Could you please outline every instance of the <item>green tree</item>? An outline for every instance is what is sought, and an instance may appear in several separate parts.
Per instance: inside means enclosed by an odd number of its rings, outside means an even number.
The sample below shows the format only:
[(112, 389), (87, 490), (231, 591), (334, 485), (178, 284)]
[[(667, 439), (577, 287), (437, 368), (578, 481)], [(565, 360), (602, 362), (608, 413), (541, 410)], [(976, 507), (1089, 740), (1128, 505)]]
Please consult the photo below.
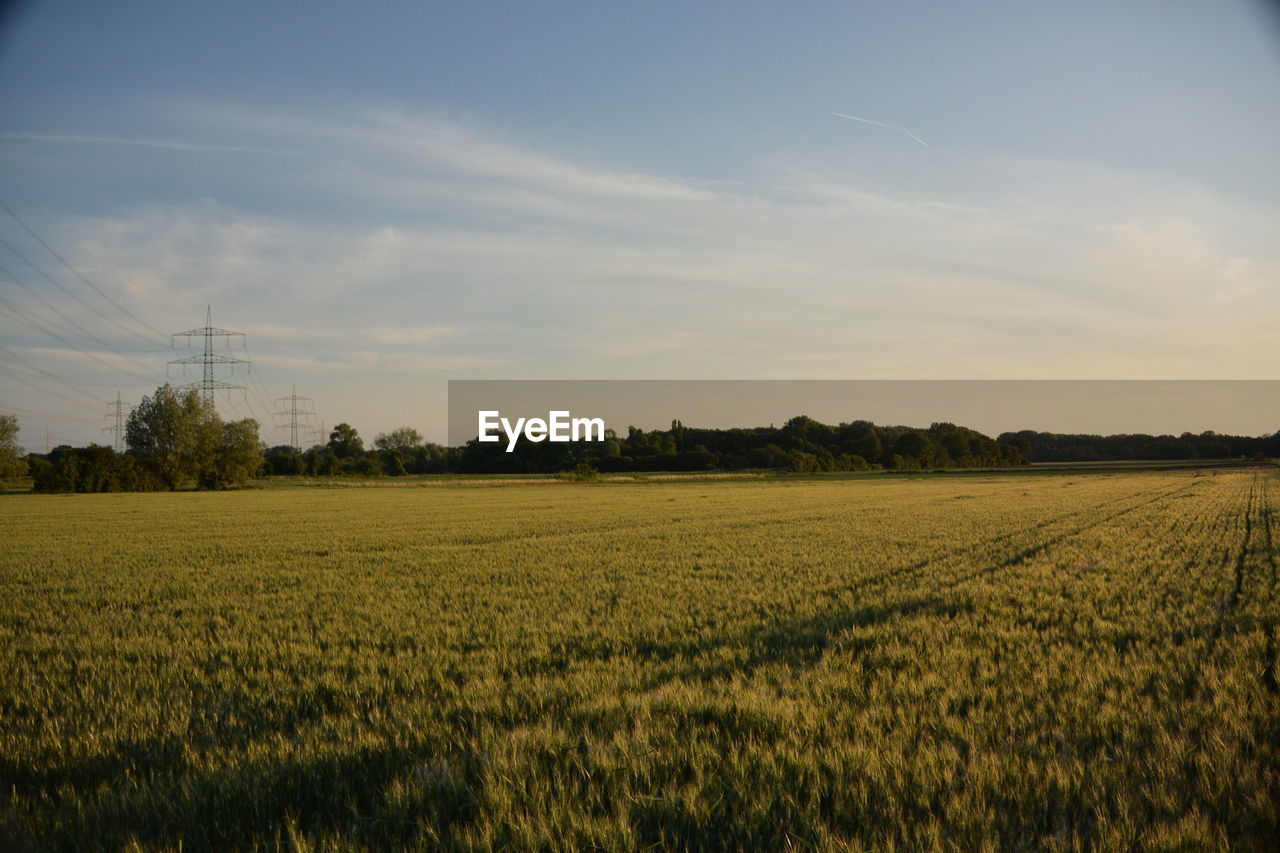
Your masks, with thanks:
[(82, 448), (60, 446), (43, 458), (34, 456), (30, 458), (33, 490), (37, 492), (118, 492), (151, 490), (158, 485), (133, 455), (116, 453), (109, 447), (92, 445)]
[(849, 442), (846, 446), (849, 452), (871, 461), (879, 461), (884, 454), (883, 444), (877, 433), (873, 429)]
[(265, 452), (264, 456), (266, 463), (269, 467), (269, 473), (277, 475), (296, 475), (305, 473), (306, 465), (304, 457), (293, 446), (282, 445), (271, 448)]
[(126, 440), (130, 453), (139, 458), (167, 488), (173, 490), (186, 481), (197, 477), (201, 470), (211, 466), (221, 432), (221, 422), (212, 403), (205, 400), (193, 389), (181, 394), (167, 384), (157, 389), (154, 395), (144, 398), (131, 413), (126, 425)]
[(381, 464), (383, 473), (392, 476), (402, 476), (408, 473), (404, 458), (399, 451), (392, 450), (383, 450), (379, 452), (381, 456)]
[(249, 477), (259, 473), (263, 462), (257, 422), (250, 418), (224, 424), (211, 401), (205, 401), (195, 389), (181, 393), (166, 384), (141, 402), (131, 413), (126, 426), (126, 438), (130, 455), (135, 458), (166, 488), (173, 490), (193, 480), (201, 488), (222, 488), (241, 484)]
[(908, 468), (928, 468), (933, 466), (937, 452), (937, 446), (929, 436), (919, 431), (914, 430), (904, 433), (895, 444), (893, 450), (895, 456), (900, 456), (906, 461), (902, 464), (895, 463), (893, 467)]
[(244, 419), (222, 424), (218, 441), (208, 465), (200, 471), (198, 481), (201, 488), (221, 489), (244, 485), (248, 479), (260, 473), (264, 465), (263, 448), (259, 436), (259, 425), (255, 419)]
[(16, 416), (10, 415), (0, 415), (0, 481), (13, 479), (26, 475), (28, 466), (23, 457), (23, 452), (17, 441), (19, 426)]
[(350, 470), (354, 473), (369, 476), (380, 476), (384, 474), (382, 457), (376, 453), (371, 453), (366, 455), (361, 455), (353, 459), (350, 464)]
[(816, 455), (797, 451), (793, 451), (789, 454), (790, 464), (790, 470), (801, 473), (815, 473), (823, 470), (822, 463)]
[(339, 423), (331, 432), (327, 445), (339, 459), (347, 459), (356, 457), (364, 453), (363, 442), (354, 428), (346, 423)]
[(379, 434), (374, 441), (374, 448), (383, 451), (391, 451), (397, 453), (403, 458), (422, 445), (424, 439), (414, 428), (407, 426), (403, 426), (393, 430), (389, 433)]
[(328, 445), (318, 445), (307, 451), (304, 455), (306, 463), (306, 473), (310, 475), (328, 476), (339, 473), (341, 468), (341, 462)]

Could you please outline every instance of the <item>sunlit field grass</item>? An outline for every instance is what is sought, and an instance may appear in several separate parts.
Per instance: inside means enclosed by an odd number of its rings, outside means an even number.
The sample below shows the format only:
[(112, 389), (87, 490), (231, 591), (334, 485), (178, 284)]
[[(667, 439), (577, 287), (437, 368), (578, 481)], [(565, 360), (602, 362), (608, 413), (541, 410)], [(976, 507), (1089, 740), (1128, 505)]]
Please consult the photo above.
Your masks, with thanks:
[(2, 497), (0, 506), (0, 843), (55, 850), (487, 849), (1273, 849), (1280, 832), (1280, 698), (1276, 678), (1278, 480), (1266, 471), (698, 481), (440, 488), (280, 489), (225, 493)]

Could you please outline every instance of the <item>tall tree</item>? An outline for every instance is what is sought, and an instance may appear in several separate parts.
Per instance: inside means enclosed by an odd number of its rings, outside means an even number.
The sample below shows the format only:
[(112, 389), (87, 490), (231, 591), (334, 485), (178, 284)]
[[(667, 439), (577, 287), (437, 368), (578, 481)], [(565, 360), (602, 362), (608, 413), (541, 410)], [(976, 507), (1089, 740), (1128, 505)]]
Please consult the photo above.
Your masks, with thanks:
[(259, 426), (255, 419), (247, 418), (241, 420), (225, 423), (221, 427), (219, 440), (208, 466), (200, 472), (199, 483), (202, 488), (213, 488), (217, 489), (243, 485), (248, 479), (261, 471), (264, 461), (262, 446), (259, 436)]
[(17, 442), (19, 426), (16, 416), (10, 415), (0, 415), (0, 481), (12, 479), (25, 475), (27, 471), (27, 466), (22, 457), (22, 449)]
[(182, 394), (167, 384), (157, 389), (154, 395), (144, 397), (131, 413), (126, 425), (126, 441), (130, 452), (142, 460), (168, 489), (175, 489), (185, 481), (194, 478), (202, 466), (206, 465), (216, 445), (220, 422), (212, 403), (206, 401), (193, 389)]
[(355, 458), (364, 452), (363, 442), (354, 427), (344, 422), (334, 427), (330, 434), (328, 446), (338, 458), (343, 459)]
[(256, 475), (263, 464), (256, 420), (246, 419), (224, 424), (211, 402), (204, 400), (195, 389), (181, 393), (166, 384), (141, 402), (131, 413), (126, 426), (126, 438), (130, 455), (135, 457), (167, 488), (172, 490), (193, 480), (202, 488), (221, 488), (241, 484), (250, 476)]
[(405, 456), (411, 451), (421, 446), (424, 438), (413, 428), (406, 425), (393, 430), (389, 433), (379, 434), (374, 441), (374, 447), (379, 450), (395, 452)]

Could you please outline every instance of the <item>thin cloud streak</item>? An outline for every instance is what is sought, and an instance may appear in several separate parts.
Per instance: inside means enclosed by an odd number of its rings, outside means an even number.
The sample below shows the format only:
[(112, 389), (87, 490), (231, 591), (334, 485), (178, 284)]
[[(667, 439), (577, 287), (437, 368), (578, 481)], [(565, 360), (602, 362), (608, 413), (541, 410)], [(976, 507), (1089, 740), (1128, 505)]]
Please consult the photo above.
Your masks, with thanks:
[[(709, 186), (658, 175), (597, 168), (538, 151), (496, 133), (428, 113), (413, 113), (389, 107), (360, 107), (327, 110), (322, 116), (299, 113), (274, 113), (269, 115), (219, 103), (200, 101), (175, 103), (167, 108), (175, 120), (219, 133), (270, 134), (272, 138), (325, 139), (344, 156), (337, 162), (348, 168), (353, 162), (382, 171), (384, 176), (430, 176), (450, 182), (471, 181), (473, 188), (486, 183), (502, 188), (513, 182), (540, 189), (564, 198), (607, 199), (628, 203), (699, 200), (713, 196)], [(397, 168), (387, 169), (392, 160)], [(370, 175), (357, 173), (362, 180)]]
[(249, 153), (288, 156), (295, 156), (311, 154), (309, 150), (276, 149), (251, 146), (230, 145), (207, 143), (190, 143), (180, 141), (99, 136), (28, 133), (1, 133), (0, 139), (24, 141), (58, 142), (92, 144), (126, 145), (187, 152), (240, 153)]
[(912, 132), (904, 127), (846, 114), (838, 112), (833, 112), (833, 115), (851, 120), (900, 131), (906, 134), (923, 146), (928, 147), (928, 143)]

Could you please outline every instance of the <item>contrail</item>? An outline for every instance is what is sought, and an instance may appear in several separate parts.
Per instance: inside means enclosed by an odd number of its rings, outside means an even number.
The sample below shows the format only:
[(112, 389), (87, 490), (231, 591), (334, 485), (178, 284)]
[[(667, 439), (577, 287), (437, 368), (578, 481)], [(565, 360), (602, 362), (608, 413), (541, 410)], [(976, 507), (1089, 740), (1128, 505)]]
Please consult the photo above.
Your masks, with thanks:
[(851, 120), (896, 130), (903, 132), (922, 145), (928, 148), (928, 143), (906, 128), (896, 125), (881, 122), (833, 111), (833, 115)]

